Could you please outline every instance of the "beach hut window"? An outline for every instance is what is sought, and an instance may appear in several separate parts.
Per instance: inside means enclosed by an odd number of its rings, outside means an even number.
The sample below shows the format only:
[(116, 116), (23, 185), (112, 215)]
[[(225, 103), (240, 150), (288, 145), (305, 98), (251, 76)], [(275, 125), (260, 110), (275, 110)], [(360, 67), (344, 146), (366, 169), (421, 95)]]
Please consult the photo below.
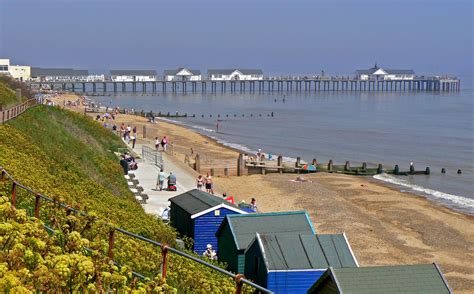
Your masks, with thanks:
[(214, 213), (215, 216), (220, 216), (220, 210), (215, 210)]

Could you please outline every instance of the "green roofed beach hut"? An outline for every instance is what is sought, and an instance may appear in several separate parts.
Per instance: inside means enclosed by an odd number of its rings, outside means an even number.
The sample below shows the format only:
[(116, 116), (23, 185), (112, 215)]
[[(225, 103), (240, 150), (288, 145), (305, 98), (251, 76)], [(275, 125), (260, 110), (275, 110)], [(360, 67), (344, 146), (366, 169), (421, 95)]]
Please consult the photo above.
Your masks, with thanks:
[(434, 263), (432, 264), (410, 265), (384, 266), (363, 267), (355, 268), (329, 268), (310, 289), (307, 293), (319, 293), (330, 294), (345, 293), (362, 294), (383, 293), (387, 294), (404, 293), (424, 293), (437, 294), (452, 293), (452, 292), (438, 266)]
[(293, 233), (261, 234), (257, 233), (252, 242), (245, 251), (245, 277), (254, 281), (258, 284), (276, 293), (307, 293), (308, 289), (324, 274), (329, 267), (337, 268), (346, 267), (357, 267), (358, 263), (344, 234), (297, 234)]
[(315, 231), (307, 213), (304, 211), (294, 211), (292, 212), (278, 212), (250, 214), (241, 214), (227, 215), (216, 234), (218, 240), (219, 256), (219, 260), (228, 263), (228, 270), (238, 273), (244, 273), (244, 267), (245, 263), (244, 252), (255, 237), (257, 232), (261, 234), (272, 233), (287, 233), (292, 232), (296, 234), (315, 234)]
[(214, 248), (218, 248), (217, 243), (216, 233), (226, 215), (233, 214), (244, 214), (246, 213), (233, 204), (227, 201), (221, 197), (217, 197), (197, 189), (194, 189), (169, 199), (171, 203), (170, 208), (170, 223), (178, 232), (191, 238), (194, 240), (193, 250), (199, 253), (205, 252), (207, 244), (211, 244)]

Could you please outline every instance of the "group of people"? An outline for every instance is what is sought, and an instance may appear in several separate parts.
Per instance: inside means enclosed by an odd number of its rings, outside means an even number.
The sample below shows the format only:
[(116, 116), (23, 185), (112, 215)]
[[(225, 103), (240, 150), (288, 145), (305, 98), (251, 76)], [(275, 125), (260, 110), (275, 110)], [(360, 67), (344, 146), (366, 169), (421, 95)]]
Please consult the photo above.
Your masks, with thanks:
[(213, 187), (213, 183), (212, 176), (208, 175), (210, 174), (208, 172), (205, 178), (201, 175), (198, 176), (196, 180), (197, 187), (199, 190), (203, 190), (203, 187), (205, 187), (206, 192), (209, 193), (213, 195), (214, 193)]
[[(136, 126), (132, 128), (129, 124), (125, 128), (125, 124), (123, 122), (120, 127), (120, 133), (124, 141), (128, 144), (132, 143), (132, 148), (135, 148), (135, 146), (137, 138), (137, 128)], [(117, 129), (115, 125), (114, 125), (112, 129), (115, 132), (117, 132)]]
[(160, 141), (159, 137), (155, 137), (155, 148), (158, 152), (161, 145), (163, 151), (166, 151), (168, 146), (168, 140), (167, 136), (164, 136)]
[(175, 174), (172, 173), (174, 172), (170, 172), (168, 176), (165, 173), (163, 169), (160, 169), (160, 171), (158, 174), (156, 189), (157, 190), (162, 191), (164, 188), (164, 183), (166, 179), (168, 181), (167, 186), (167, 190), (170, 191), (176, 191), (177, 179)]
[(124, 153), (126, 154), (121, 155), (120, 164), (122, 167), (124, 171), (124, 174), (127, 175), (129, 170), (134, 170), (138, 169), (138, 165), (134, 157), (129, 154), (129, 152)]

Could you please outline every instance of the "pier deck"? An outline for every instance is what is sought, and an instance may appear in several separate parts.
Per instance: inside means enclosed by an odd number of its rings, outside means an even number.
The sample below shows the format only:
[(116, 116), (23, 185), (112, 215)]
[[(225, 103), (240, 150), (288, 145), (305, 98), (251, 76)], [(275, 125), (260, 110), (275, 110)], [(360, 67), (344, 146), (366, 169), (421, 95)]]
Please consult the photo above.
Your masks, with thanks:
[(355, 91), (378, 92), (396, 91), (401, 92), (416, 92), (420, 91), (441, 92), (451, 92), (460, 90), (460, 80), (455, 78), (423, 77), (407, 80), (366, 80), (342, 78), (295, 78), (267, 78), (260, 80), (243, 80), (217, 81), (208, 79), (193, 81), (167, 81), (163, 80), (149, 81), (131, 81), (127, 82), (103, 81), (29, 81), (30, 88), (37, 89), (57, 90), (87, 94), (136, 93), (164, 93), (168, 92), (177, 93), (195, 93), (200, 92), (204, 93), (247, 92), (294, 92)]

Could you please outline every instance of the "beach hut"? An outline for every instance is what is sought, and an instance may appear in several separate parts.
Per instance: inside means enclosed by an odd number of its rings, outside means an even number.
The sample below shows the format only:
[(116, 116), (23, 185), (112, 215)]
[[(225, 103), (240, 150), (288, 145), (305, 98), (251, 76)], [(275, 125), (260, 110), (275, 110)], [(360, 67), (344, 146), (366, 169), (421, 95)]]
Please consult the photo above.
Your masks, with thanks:
[(307, 293), (322, 293), (329, 294), (350, 293), (355, 294), (378, 293), (392, 294), (399, 293), (438, 293), (436, 294), (453, 293), (439, 268), (435, 263), (431, 264), (411, 265), (383, 266), (379, 266), (352, 268), (334, 268), (330, 267), (316, 282)]
[(245, 262), (244, 253), (248, 246), (254, 238), (257, 232), (261, 234), (270, 233), (275, 233), (292, 232), (298, 234), (316, 234), (308, 215), (305, 211), (294, 211), (292, 212), (280, 212), (233, 215), (227, 215), (216, 234), (218, 240), (219, 256), (219, 260), (227, 263), (229, 270), (240, 273), (244, 273), (244, 268)]
[(171, 203), (170, 210), (170, 223), (178, 232), (191, 238), (194, 240), (193, 250), (199, 253), (205, 252), (207, 244), (211, 244), (215, 248), (217, 248), (217, 240), (215, 235), (225, 216), (232, 214), (236, 214), (247, 213), (222, 198), (214, 196), (197, 189), (194, 189), (169, 199)]
[(307, 293), (308, 289), (324, 274), (329, 267), (337, 268), (346, 267), (357, 267), (358, 263), (344, 234), (297, 234), (290, 232), (275, 234), (257, 234), (245, 252), (245, 276), (260, 285), (276, 293)]

